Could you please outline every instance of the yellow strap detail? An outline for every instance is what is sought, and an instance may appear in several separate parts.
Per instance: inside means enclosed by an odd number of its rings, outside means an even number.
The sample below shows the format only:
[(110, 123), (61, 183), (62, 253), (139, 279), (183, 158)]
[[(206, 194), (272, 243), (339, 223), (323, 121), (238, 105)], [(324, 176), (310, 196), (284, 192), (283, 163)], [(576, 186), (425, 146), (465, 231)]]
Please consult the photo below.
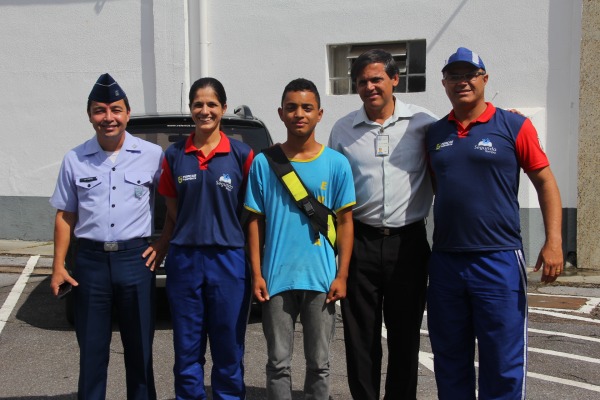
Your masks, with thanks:
[(301, 182), (295, 171), (292, 171), (281, 177), (283, 181), (290, 191), (296, 201), (306, 198), (308, 194)]
[(334, 247), (337, 245), (336, 242), (337, 235), (336, 232), (336, 228), (333, 220), (333, 216), (329, 214), (328, 217), (328, 230), (327, 235), (330, 242), (331, 243), (332, 243)]

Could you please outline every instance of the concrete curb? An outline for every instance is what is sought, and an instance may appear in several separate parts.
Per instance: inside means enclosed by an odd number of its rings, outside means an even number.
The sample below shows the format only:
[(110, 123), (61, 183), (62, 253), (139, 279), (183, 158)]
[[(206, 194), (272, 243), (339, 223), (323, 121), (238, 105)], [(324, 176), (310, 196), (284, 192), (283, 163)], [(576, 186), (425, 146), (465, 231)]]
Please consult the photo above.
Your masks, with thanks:
[(0, 255), (7, 255), (19, 256), (32, 255), (39, 255), (42, 257), (52, 257), (54, 249), (53, 246), (53, 242), (24, 241), (18, 240), (0, 240)]

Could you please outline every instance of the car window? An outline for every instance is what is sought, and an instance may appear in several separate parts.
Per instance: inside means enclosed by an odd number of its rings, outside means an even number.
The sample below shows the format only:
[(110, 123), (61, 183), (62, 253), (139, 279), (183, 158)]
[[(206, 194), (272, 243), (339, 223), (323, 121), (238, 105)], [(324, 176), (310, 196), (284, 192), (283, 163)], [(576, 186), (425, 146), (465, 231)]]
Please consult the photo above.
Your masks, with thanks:
[[(154, 123), (149, 124), (139, 119), (131, 119), (126, 130), (136, 136), (153, 143), (160, 145), (164, 150), (172, 144), (186, 138), (194, 130), (194, 125), (184, 121), (180, 123)], [(247, 144), (257, 153), (272, 145), (272, 141), (267, 129), (260, 122), (254, 121), (252, 125), (235, 123), (235, 120), (231, 120), (223, 119), (221, 128), (227, 136), (243, 142)]]
[(254, 151), (257, 154), (266, 148), (271, 146), (272, 142), (267, 132), (264, 127), (239, 126), (233, 125), (225, 125), (221, 128), (227, 136), (243, 142), (249, 145)]
[[(194, 129), (195, 125), (189, 116), (154, 117), (132, 117), (127, 126), (127, 131), (137, 137), (159, 145), (164, 151), (172, 144), (188, 137)], [(272, 145), (272, 140), (268, 131), (261, 121), (254, 119), (242, 119), (225, 115), (221, 122), (221, 129), (227, 136), (246, 143), (254, 150), (255, 154)], [(154, 210), (154, 221), (155, 235), (161, 232), (164, 223), (166, 207), (163, 196), (157, 195), (155, 199)]]

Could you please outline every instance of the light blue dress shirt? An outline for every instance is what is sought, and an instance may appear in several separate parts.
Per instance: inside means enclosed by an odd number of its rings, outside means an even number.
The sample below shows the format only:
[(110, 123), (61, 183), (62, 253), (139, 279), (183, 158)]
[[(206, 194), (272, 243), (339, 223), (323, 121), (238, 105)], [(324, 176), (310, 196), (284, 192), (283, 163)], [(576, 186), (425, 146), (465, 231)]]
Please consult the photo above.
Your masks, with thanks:
[(97, 241), (122, 241), (136, 238), (149, 237), (152, 232), (152, 216), (154, 201), (154, 191), (160, 175), (163, 153), (159, 146), (137, 138), (125, 131), (126, 137), (114, 163), (109, 158), (98, 143), (96, 136), (68, 152), (63, 159), (55, 190), (49, 202), (56, 209), (77, 213), (77, 218), (74, 233), (77, 238), (84, 238)]
[[(425, 137), (428, 127), (438, 119), (433, 113), (419, 106), (404, 103), (396, 98), (393, 115), (381, 124), (370, 121), (363, 107), (343, 117), (334, 124), (329, 140), (329, 146), (345, 155), (350, 162), (355, 183), (357, 203), (353, 210), (353, 217), (361, 222), (374, 227), (401, 227), (423, 219), (428, 216), (433, 197), (433, 193), (429, 174), (427, 170), (425, 143)], [(376, 139), (378, 135), (386, 135), (389, 142), (388, 155), (376, 155)]]

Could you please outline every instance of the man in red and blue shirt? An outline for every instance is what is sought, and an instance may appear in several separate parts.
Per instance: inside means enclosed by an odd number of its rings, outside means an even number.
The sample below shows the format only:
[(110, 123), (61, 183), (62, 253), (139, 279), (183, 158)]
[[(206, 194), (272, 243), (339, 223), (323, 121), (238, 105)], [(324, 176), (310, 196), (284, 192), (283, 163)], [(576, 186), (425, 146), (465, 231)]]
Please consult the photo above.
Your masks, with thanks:
[(476, 53), (461, 47), (449, 59), (443, 70), (443, 85), (453, 107), (451, 113), (431, 126), (427, 135), (426, 144), (435, 190), (433, 252), (429, 262), (428, 325), (433, 352), (439, 399), (476, 399), (474, 358), (476, 337), (479, 351), (479, 399), (510, 399), (525, 398), (527, 317), (526, 282), (526, 266), (522, 252), (518, 196), (520, 169), (525, 171), (537, 191), (545, 227), (546, 239), (535, 266), (535, 272), (543, 267), (542, 282), (551, 283), (560, 275), (563, 264), (561, 230), (562, 210), (559, 191), (547, 158), (540, 146), (536, 131), (530, 120), (518, 114), (497, 109), (483, 97), (488, 77), (483, 61)]

